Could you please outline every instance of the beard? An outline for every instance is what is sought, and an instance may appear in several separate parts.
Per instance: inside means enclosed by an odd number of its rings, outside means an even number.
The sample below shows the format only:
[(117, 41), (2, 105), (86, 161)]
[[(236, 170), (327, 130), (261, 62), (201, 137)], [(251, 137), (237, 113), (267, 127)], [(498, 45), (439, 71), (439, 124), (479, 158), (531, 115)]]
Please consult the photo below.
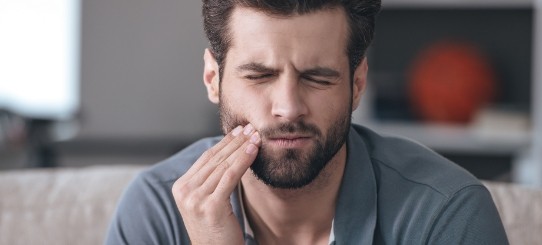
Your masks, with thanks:
[[(348, 106), (334, 121), (332, 121), (326, 135), (315, 125), (306, 123), (302, 120), (289, 123), (283, 123), (265, 128), (258, 129), (262, 143), (255, 160), (250, 168), (257, 179), (270, 187), (284, 189), (299, 189), (313, 182), (320, 174), (339, 150), (345, 142), (349, 132), (351, 120), (351, 114), (352, 112)], [(278, 151), (271, 149), (266, 143), (266, 139), (273, 138), (273, 136), (287, 133), (290, 134), (294, 133), (310, 136), (313, 141), (312, 147), (306, 153), (299, 149), (287, 149)], [(239, 125), (245, 125), (249, 123), (247, 119), (233, 112), (224, 96), (220, 95), (220, 101), (219, 105), (220, 115), (220, 122), (225, 135)]]

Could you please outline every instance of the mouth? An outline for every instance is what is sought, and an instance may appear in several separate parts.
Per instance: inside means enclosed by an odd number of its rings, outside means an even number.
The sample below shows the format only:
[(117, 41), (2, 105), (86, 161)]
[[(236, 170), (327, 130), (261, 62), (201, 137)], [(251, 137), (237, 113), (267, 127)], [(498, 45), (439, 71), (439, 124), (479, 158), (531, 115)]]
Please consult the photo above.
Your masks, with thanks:
[(270, 145), (281, 148), (297, 148), (302, 147), (311, 142), (311, 138), (310, 136), (302, 135), (279, 135), (277, 136), (269, 137), (267, 141)]

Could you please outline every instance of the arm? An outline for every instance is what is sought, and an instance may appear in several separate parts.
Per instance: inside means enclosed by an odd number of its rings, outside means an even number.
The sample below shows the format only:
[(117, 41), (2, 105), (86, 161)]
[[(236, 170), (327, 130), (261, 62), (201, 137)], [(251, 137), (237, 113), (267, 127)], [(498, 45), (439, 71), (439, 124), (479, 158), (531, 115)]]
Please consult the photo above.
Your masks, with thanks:
[[(117, 207), (113, 218), (109, 226), (105, 242), (107, 245), (128, 244), (189, 244), (188, 236), (171, 196), (170, 189), (159, 185), (164, 185), (168, 183), (161, 184), (148, 179), (144, 174), (140, 174), (130, 184), (123, 194)], [(169, 183), (169, 188), (172, 184), (173, 183)]]
[(106, 244), (219, 244), (226, 242), (228, 244), (243, 244), (243, 234), (238, 221), (233, 212), (230, 200), (230, 195), (236, 187), (240, 179), (252, 163), (257, 153), (260, 142), (258, 133), (253, 130), (245, 134), (240, 129), (227, 135), (218, 143), (206, 151), (179, 179), (164, 183), (159, 183), (141, 175), (132, 182), (123, 195), (117, 208), (115, 216), (109, 228)]
[(463, 188), (450, 198), (437, 217), (427, 240), (425, 244), (489, 244), (493, 245), (504, 244), (508, 244), (506, 234), (499, 215), (488, 190), (484, 186), (478, 185)]

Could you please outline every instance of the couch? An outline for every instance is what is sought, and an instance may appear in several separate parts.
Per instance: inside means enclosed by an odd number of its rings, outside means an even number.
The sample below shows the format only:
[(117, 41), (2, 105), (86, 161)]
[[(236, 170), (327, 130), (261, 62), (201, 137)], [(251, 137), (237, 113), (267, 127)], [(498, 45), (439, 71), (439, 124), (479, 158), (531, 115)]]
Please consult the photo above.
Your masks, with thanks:
[[(79, 168), (67, 168), (24, 170), (13, 170), (0, 172), (0, 244), (4, 245), (31, 244), (102, 244), (108, 224), (122, 191), (130, 181), (145, 166), (98, 166)], [(484, 182), (491, 192), (500, 213), (510, 240), (511, 244), (542, 244), (542, 190), (534, 189), (504, 183)]]

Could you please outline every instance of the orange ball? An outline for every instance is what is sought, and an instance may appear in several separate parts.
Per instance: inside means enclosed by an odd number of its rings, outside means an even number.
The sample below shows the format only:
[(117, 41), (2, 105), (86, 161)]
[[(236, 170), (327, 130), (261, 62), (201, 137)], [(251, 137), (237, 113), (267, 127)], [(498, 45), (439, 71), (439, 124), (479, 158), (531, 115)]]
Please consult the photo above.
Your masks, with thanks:
[(426, 121), (444, 123), (468, 123), (479, 110), (491, 102), (495, 95), (496, 87), (496, 76), (487, 59), (472, 44), (448, 41), (442, 41), (434, 44), (423, 50), (415, 60), (408, 78), (410, 85), (410, 98), (416, 112)]

